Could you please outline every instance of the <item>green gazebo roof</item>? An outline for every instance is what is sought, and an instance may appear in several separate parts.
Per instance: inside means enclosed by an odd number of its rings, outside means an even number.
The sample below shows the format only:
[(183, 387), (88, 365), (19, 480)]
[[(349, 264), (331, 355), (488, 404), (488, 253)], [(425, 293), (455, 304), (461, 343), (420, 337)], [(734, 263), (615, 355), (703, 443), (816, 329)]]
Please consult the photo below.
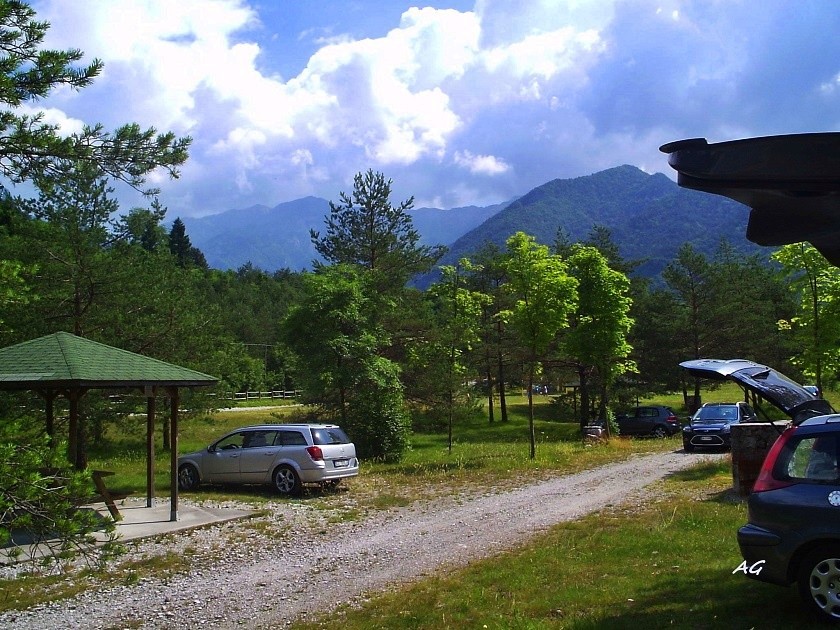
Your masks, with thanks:
[(116, 388), (153, 386), (208, 386), (216, 383), (217, 379), (213, 376), (103, 344), (65, 332), (59, 332), (0, 349), (0, 389), (36, 389), (42, 387), (59, 387)]

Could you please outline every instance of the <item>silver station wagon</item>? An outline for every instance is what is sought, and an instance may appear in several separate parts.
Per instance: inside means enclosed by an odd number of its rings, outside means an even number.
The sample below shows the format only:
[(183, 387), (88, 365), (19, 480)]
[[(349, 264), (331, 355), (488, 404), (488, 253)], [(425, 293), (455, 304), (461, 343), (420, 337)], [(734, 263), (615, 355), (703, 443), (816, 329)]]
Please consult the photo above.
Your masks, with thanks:
[(294, 495), (300, 493), (303, 484), (337, 485), (342, 479), (358, 475), (359, 465), (354, 445), (339, 426), (326, 424), (275, 424), (244, 427), (232, 431), (202, 450), (179, 457), (178, 480), (180, 490), (193, 490), (201, 484), (271, 484), (281, 495)]

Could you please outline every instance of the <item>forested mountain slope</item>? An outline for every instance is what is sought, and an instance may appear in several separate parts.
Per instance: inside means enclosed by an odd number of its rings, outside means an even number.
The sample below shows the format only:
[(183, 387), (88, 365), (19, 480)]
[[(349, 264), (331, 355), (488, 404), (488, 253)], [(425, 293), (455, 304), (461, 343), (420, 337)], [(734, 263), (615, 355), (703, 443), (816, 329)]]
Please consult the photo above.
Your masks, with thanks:
[[(624, 165), (579, 178), (554, 180), (536, 188), (511, 203), (485, 207), (471, 206), (446, 210), (431, 208), (414, 208), (411, 213), (422, 243), (447, 245), (450, 250), (441, 262), (446, 265), (477, 251), (488, 241), (503, 247), (506, 239), (518, 230), (529, 233), (545, 244), (553, 244), (561, 227), (573, 242), (585, 239), (596, 224), (608, 228), (625, 258), (646, 260), (637, 273), (653, 277), (672, 259), (683, 242), (690, 242), (700, 251), (711, 255), (724, 237), (740, 251), (756, 251), (761, 249), (745, 240), (745, 230), (749, 211), (747, 207), (723, 197), (683, 189), (662, 173), (650, 175), (632, 166)], [(321, 230), (329, 210), (328, 200), (308, 197), (270, 207), (255, 206), (200, 218), (182, 218), (192, 243), (204, 253), (210, 266), (221, 269), (235, 269), (249, 262), (265, 271), (309, 269), (317, 255), (311, 242), (309, 229)], [(428, 277), (419, 283), (428, 284)]]
[[(266, 271), (274, 271), (287, 268), (296, 271), (311, 268), (312, 261), (319, 257), (310, 240), (310, 229), (323, 230), (325, 216), (329, 214), (328, 200), (314, 197), (307, 197), (272, 207), (259, 205), (199, 218), (182, 218), (192, 244), (203, 252), (210, 266), (219, 269), (236, 269), (248, 262)], [(421, 235), (421, 243), (430, 245), (448, 244), (480, 224), (503, 208), (504, 203), (487, 207), (472, 206), (445, 210), (434, 208), (416, 208), (410, 211), (415, 226)], [(402, 200), (391, 200), (396, 203)]]
[(638, 270), (640, 275), (655, 276), (672, 259), (681, 245), (688, 241), (704, 253), (712, 254), (722, 239), (727, 239), (738, 251), (751, 252), (762, 249), (746, 240), (745, 233), (750, 208), (723, 197), (683, 189), (662, 173), (650, 175), (632, 166), (625, 165), (579, 178), (554, 180), (534, 189), (453, 243), (441, 263), (449, 264), (480, 249), (488, 241), (503, 247), (506, 239), (518, 230), (530, 233), (541, 243), (553, 245), (561, 227), (572, 242), (586, 239), (593, 227), (598, 224), (609, 229), (624, 258), (647, 260)]

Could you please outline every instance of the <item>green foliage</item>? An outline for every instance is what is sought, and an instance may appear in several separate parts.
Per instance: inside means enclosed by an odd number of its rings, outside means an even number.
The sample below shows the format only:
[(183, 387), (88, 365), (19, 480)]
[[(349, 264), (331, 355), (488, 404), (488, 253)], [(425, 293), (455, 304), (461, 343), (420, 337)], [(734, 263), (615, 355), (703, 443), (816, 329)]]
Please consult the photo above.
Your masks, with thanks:
[(533, 237), (520, 232), (508, 239), (508, 256), (505, 267), (508, 279), (506, 288), (515, 299), (513, 307), (505, 313), (508, 324), (518, 333), (534, 361), (540, 352), (544, 351), (560, 330), (568, 326), (568, 317), (577, 302), (577, 280), (567, 274), (567, 269), (561, 258), (550, 254), (547, 247), (536, 243)]
[(780, 328), (792, 332), (796, 340), (797, 354), (791, 360), (822, 389), (829, 374), (832, 381), (840, 374), (840, 362), (836, 350), (840, 336), (840, 269), (832, 265), (812, 246), (806, 243), (798, 243), (784, 246), (773, 254), (772, 258), (782, 265), (782, 271), (788, 281), (788, 285), (799, 303), (794, 316), (779, 319)]
[(527, 388), (529, 395), (529, 417), (530, 457), (535, 458), (535, 444), (532, 395), (539, 359), (561, 330), (565, 329), (569, 323), (568, 319), (577, 304), (577, 280), (568, 274), (566, 266), (560, 257), (549, 253), (548, 247), (537, 244), (534, 238), (520, 232), (507, 239), (508, 255), (505, 262), (505, 270), (508, 280), (505, 288), (514, 300), (512, 308), (500, 315), (518, 335), (526, 352)]
[(379, 349), (388, 344), (389, 337), (376, 322), (367, 284), (369, 277), (355, 267), (335, 264), (305, 277), (305, 294), (300, 304), (291, 310), (285, 321), (283, 330), (286, 344), (295, 352), (299, 366), (298, 381), (304, 392), (305, 400), (317, 406), (328, 419), (339, 421), (348, 431), (362, 454), (372, 457), (399, 458), (408, 443), (408, 421), (397, 364), (379, 355)]
[(633, 322), (629, 315), (632, 300), (628, 295), (630, 283), (626, 275), (609, 267), (607, 259), (595, 247), (576, 245), (571, 248), (568, 260), (571, 274), (578, 280), (578, 301), (569, 329), (563, 340), (563, 349), (576, 365), (583, 397), (580, 420), (582, 427), (589, 418), (588, 389), (590, 374), (596, 378), (600, 393), (599, 418), (606, 418), (608, 403), (608, 389), (619, 376), (628, 371), (635, 371), (635, 366), (627, 358), (631, 350), (627, 338)]
[(344, 424), (346, 429), (356, 445), (360, 457), (388, 461), (399, 460), (409, 446), (410, 420), (404, 401), (399, 368), (395, 363), (381, 357), (372, 356), (360, 362), (361, 371), (356, 377)]
[(449, 429), (449, 446), (451, 450), (453, 422), (459, 410), (473, 408), (472, 389), (469, 383), (468, 363), (469, 353), (480, 340), (481, 319), (485, 308), (493, 302), (489, 295), (468, 288), (466, 274), (479, 271), (465, 258), (456, 266), (445, 266), (441, 268), (442, 279), (427, 290), (427, 298), (431, 306), (432, 320), (428, 338), (413, 348), (412, 360), (421, 376), (428, 384), (426, 391), (432, 397), (427, 402), (438, 409), (446, 418)]
[[(136, 124), (127, 124), (107, 133), (101, 125), (87, 126), (80, 132), (65, 136), (59, 135), (57, 127), (44, 122), (43, 114), (19, 114), (15, 110), (28, 103), (47, 96), (56, 88), (63, 86), (78, 89), (88, 86), (102, 70), (102, 63), (95, 59), (85, 67), (74, 66), (82, 57), (81, 51), (74, 49), (63, 51), (42, 49), (49, 24), (35, 19), (35, 11), (25, 3), (14, 0), (3, 0), (0, 4), (0, 101), (9, 107), (0, 113), (0, 173), (16, 183), (32, 180), (45, 180), (64, 173), (67, 162), (93, 164), (104, 175), (123, 181), (138, 189), (144, 185), (148, 173), (160, 166), (173, 177), (178, 176), (178, 167), (186, 160), (191, 138), (177, 138), (171, 133), (160, 134), (153, 128), (143, 130)], [(151, 194), (157, 191), (151, 189), (143, 192)]]
[(0, 544), (34, 544), (36, 549), (46, 547), (59, 559), (80, 553), (88, 553), (94, 544), (93, 533), (98, 530), (113, 532), (113, 523), (101, 519), (95, 512), (78, 508), (93, 492), (89, 473), (71, 470), (67, 460), (58, 452), (63, 452), (65, 444), (51, 448), (48, 437), (23, 430), (21, 423), (7, 421), (0, 424)]
[(390, 201), (392, 181), (380, 173), (369, 170), (355, 175), (353, 192), (349, 195), (340, 192), (340, 204), (330, 202), (330, 214), (326, 219), (326, 230), (323, 236), (318, 231), (310, 230), (312, 241), (319, 254), (330, 263), (355, 265), (374, 273), (381, 278), (379, 289), (400, 290), (412, 276), (429, 270), (443, 252), (440, 248), (419, 245), (420, 235), (413, 226), (412, 218), (408, 212), (413, 206), (413, 197), (394, 207)]

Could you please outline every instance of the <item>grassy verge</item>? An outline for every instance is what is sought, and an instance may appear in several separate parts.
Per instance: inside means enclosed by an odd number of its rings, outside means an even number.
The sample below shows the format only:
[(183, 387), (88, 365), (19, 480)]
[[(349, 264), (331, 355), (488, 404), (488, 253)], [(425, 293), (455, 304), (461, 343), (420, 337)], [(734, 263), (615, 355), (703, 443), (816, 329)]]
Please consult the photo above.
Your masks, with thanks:
[(732, 572), (741, 562), (734, 533), (745, 520), (745, 506), (730, 495), (731, 475), (728, 464), (709, 463), (677, 474), (651, 488), (652, 502), (637, 508), (611, 508), (559, 527), (519, 549), (369, 600), (362, 608), (343, 611), (312, 624), (296, 624), (297, 629), (340, 625), (343, 629), (400, 628), (763, 628), (802, 627), (802, 612), (794, 590), (758, 583)]

